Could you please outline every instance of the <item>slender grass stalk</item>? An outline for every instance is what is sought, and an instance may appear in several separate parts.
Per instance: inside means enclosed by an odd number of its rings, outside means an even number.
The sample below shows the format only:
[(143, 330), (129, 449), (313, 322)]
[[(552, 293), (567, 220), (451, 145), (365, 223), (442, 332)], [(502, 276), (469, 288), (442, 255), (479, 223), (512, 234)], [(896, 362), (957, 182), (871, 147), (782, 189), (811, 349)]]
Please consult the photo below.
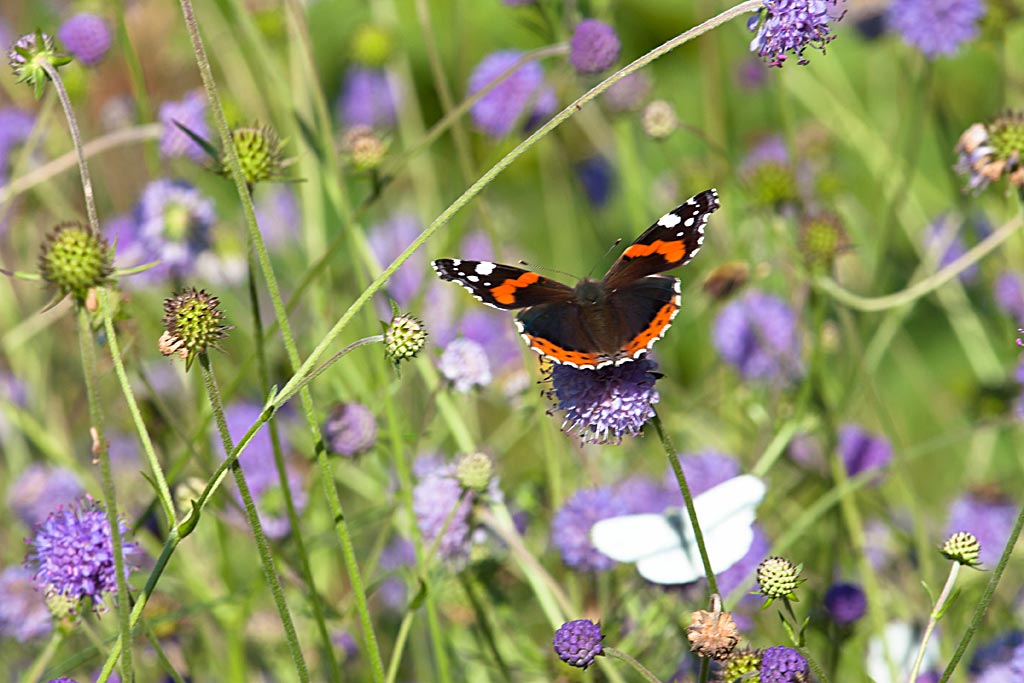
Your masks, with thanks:
[(661, 683), (657, 677), (637, 660), (631, 656), (615, 648), (609, 647), (603, 647), (602, 652), (607, 656), (627, 663), (646, 681), (650, 683)]
[(907, 683), (916, 683), (930, 638), (947, 606), (947, 601), (951, 595), (961, 566), (960, 562), (953, 561), (944, 586), (932, 609), (916, 655), (914, 663), (907, 679)]

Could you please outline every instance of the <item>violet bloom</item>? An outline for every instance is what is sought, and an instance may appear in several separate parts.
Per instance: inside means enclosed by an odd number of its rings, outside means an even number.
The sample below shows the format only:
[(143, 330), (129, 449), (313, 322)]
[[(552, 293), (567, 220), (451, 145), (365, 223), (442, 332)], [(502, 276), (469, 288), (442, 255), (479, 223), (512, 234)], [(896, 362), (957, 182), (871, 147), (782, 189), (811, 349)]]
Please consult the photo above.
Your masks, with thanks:
[(842, 627), (851, 625), (865, 614), (867, 606), (867, 601), (865, 593), (858, 585), (850, 583), (836, 583), (829, 588), (824, 597), (824, 605), (826, 610), (833, 622)]
[(750, 50), (767, 62), (770, 66), (781, 67), (788, 57), (787, 52), (798, 58), (797, 64), (804, 65), (809, 63), (803, 53), (808, 46), (825, 52), (825, 46), (834, 38), (828, 22), (840, 20), (842, 14), (837, 14), (837, 0), (764, 0), (762, 10), (748, 21), (748, 29), (757, 32), (750, 45)]
[[(369, 231), (369, 244), (381, 268), (386, 267), (408, 247), (423, 230), (423, 225), (414, 215), (407, 213), (395, 213), (385, 220), (372, 226)], [(424, 274), (430, 271), (421, 250), (416, 252), (391, 276), (386, 285), (388, 295), (393, 298), (400, 308), (408, 308), (413, 299), (420, 293)], [(433, 337), (435, 335), (434, 327), (427, 323)]]
[(336, 107), (340, 118), (345, 127), (365, 126), (379, 130), (393, 128), (397, 118), (396, 108), (399, 101), (399, 91), (394, 76), (386, 70), (355, 66), (351, 66), (346, 72)]
[(1009, 271), (1004, 271), (997, 276), (993, 288), (993, 292), (996, 302), (1004, 312), (1018, 322), (1024, 322), (1024, 283), (1018, 273)]
[[(688, 454), (680, 454), (680, 464), (692, 495), (695, 497), (728, 480), (740, 475), (740, 465), (734, 457), (715, 451), (706, 451)], [(678, 491), (678, 483), (674, 473), (670, 468), (664, 473), (663, 484)]]
[(798, 378), (802, 373), (800, 339), (796, 313), (780, 298), (755, 290), (748, 290), (743, 296), (728, 303), (721, 311), (715, 321), (712, 335), (714, 345), (724, 360), (735, 367), (743, 378), (788, 383)]
[(376, 441), (377, 427), (374, 414), (365, 406), (357, 402), (341, 403), (331, 410), (324, 424), (325, 439), (331, 451), (346, 457), (352, 457), (373, 447)]
[(599, 208), (606, 206), (614, 191), (616, 178), (614, 169), (610, 163), (604, 156), (597, 154), (574, 164), (574, 169), (588, 199), (592, 206)]
[(468, 393), (472, 388), (487, 386), (492, 380), (492, 374), (490, 364), (484, 347), (476, 341), (460, 337), (454, 340), (447, 345), (438, 361), (438, 368), (447, 380), (451, 382), (456, 390), (461, 393)]
[(570, 43), (570, 61), (576, 71), (582, 74), (598, 74), (610, 68), (618, 58), (621, 44), (615, 31), (610, 25), (595, 19), (583, 19), (576, 27)]
[[(541, 66), (534, 60), (521, 66), (504, 78), (486, 94), (471, 106), (470, 115), (475, 125), (482, 131), (493, 138), (503, 138), (509, 134), (519, 125), (528, 128), (537, 121), (550, 115), (557, 105), (553, 90), (545, 83)], [(473, 95), (488, 85), (520, 60), (522, 53), (513, 50), (495, 52), (484, 58), (475, 68), (470, 76), (468, 84), (468, 94)]]
[(848, 475), (852, 477), (870, 470), (880, 470), (888, 466), (892, 459), (892, 446), (888, 439), (867, 431), (855, 424), (845, 424), (840, 428), (838, 436), (838, 450)]
[(42, 591), (37, 590), (33, 582), (33, 571), (23, 566), (11, 566), (0, 572), (0, 638), (12, 638), (21, 643), (47, 635), (52, 630), (52, 617)]
[(598, 624), (589, 620), (582, 619), (565, 623), (557, 630), (553, 640), (553, 646), (556, 653), (562, 661), (574, 667), (585, 669), (593, 663), (595, 657), (603, 655), (602, 641), (604, 637)]
[(985, 4), (979, 0), (892, 0), (887, 11), (886, 19), (889, 29), (900, 34), (905, 42), (921, 51), (927, 58), (934, 59), (941, 55), (954, 55), (963, 44), (977, 37), (979, 30), (979, 22), (985, 12)]
[(33, 464), (26, 468), (8, 489), (7, 496), (8, 505), (27, 527), (32, 527), (45, 520), (54, 508), (61, 505), (70, 505), (80, 498), (84, 492), (74, 473), (64, 468)]
[(206, 118), (206, 98), (202, 90), (193, 90), (185, 95), (181, 100), (165, 102), (160, 105), (158, 117), (163, 129), (159, 147), (161, 155), (166, 159), (186, 156), (196, 162), (211, 161), (209, 154), (174, 122), (180, 123), (198, 136), (210, 141), (211, 131)]
[(455, 476), (455, 465), (444, 464), (423, 474), (413, 490), (413, 511), (425, 544), (429, 547), (441, 535), (437, 553), (441, 558), (458, 563), (467, 561), (471, 544), (470, 533), (470, 515), (472, 510), (473, 494), (463, 491)]
[(14, 107), (0, 107), (0, 185), (6, 184), (10, 167), (13, 161), (13, 153), (16, 148), (27, 140), (31, 134), (35, 124), (35, 117), (30, 113)]
[(302, 216), (294, 193), (290, 188), (279, 185), (268, 186), (261, 184), (266, 190), (258, 193), (254, 203), (255, 214), (262, 238), (266, 246), (273, 249), (287, 246), (292, 243), (299, 232)]
[(1017, 514), (1017, 507), (1007, 500), (984, 497), (974, 494), (967, 494), (955, 500), (950, 510), (945, 535), (947, 537), (957, 532), (965, 531), (974, 534), (980, 544), (980, 553), (979, 558), (983, 566), (993, 567), (997, 564), (1012, 530)]
[[(379, 569), (386, 574), (396, 574), (400, 568), (414, 565), (416, 560), (414, 545), (409, 541), (400, 537), (395, 537), (381, 552), (379, 563)], [(405, 582), (396, 576), (388, 576), (378, 583), (375, 593), (387, 608), (396, 611), (404, 609), (407, 601), (407, 592)]]
[(782, 646), (767, 648), (763, 653), (759, 668), (760, 682), (765, 683), (802, 683), (807, 680), (809, 669), (808, 661), (796, 650)]
[(655, 415), (653, 405), (659, 402), (660, 396), (655, 387), (657, 377), (654, 373), (657, 366), (653, 361), (643, 358), (637, 360), (596, 370), (580, 369), (566, 365), (555, 365), (550, 372), (551, 388), (545, 392), (555, 410), (564, 412), (562, 430), (568, 433), (576, 433), (587, 443), (621, 443), (623, 436), (635, 436), (640, 433), (644, 424)]
[(95, 66), (105, 57), (112, 44), (112, 36), (109, 26), (100, 16), (89, 13), (81, 13), (75, 15), (66, 21), (59, 29), (57, 36), (69, 53), (85, 66)]
[(611, 487), (602, 487), (593, 489), (581, 489), (563, 503), (553, 517), (551, 525), (551, 542), (560, 552), (563, 562), (569, 567), (582, 571), (606, 571), (615, 565), (615, 561), (601, 553), (593, 546), (590, 537), (590, 532), (593, 525), (600, 520), (625, 514), (630, 511)]
[(602, 98), (610, 111), (619, 113), (637, 110), (641, 107), (650, 94), (652, 86), (650, 79), (644, 71), (636, 71), (625, 76), (611, 86), (602, 94)]
[[(104, 508), (89, 496), (72, 505), (60, 507), (38, 526), (33, 539), (27, 539), (29, 550), (26, 556), (26, 565), (35, 571), (33, 581), (40, 590), (66, 598), (76, 607), (86, 599), (95, 607), (102, 605), (104, 594), (117, 592), (117, 584), (110, 527)], [(126, 574), (133, 568), (129, 560), (137, 548), (136, 544), (128, 542), (124, 537), (128, 530), (128, 525), (121, 521), (119, 527)]]
[(633, 475), (616, 485), (614, 491), (616, 496), (626, 508), (628, 514), (663, 513), (668, 509), (681, 507), (682, 499), (677, 489), (670, 488), (648, 477), (640, 475)]
[[(967, 247), (961, 235), (963, 226), (951, 227), (950, 220), (958, 220), (945, 216), (938, 216), (928, 227), (925, 233), (924, 242), (926, 248), (930, 251), (934, 249), (942, 249), (942, 254), (938, 262), (938, 268), (946, 267), (964, 255), (967, 251)], [(977, 279), (979, 272), (979, 267), (976, 262), (958, 274), (958, 278), (963, 282), (969, 283)]]

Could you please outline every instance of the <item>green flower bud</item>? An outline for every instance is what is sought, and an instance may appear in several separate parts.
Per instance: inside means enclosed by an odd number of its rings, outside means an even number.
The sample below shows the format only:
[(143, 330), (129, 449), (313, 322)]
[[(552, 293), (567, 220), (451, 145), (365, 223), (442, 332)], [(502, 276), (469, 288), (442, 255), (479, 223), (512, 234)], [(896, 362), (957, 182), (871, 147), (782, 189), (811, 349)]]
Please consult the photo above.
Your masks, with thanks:
[(424, 347), (428, 333), (422, 322), (408, 314), (401, 314), (394, 317), (384, 333), (384, 341), (385, 353), (389, 360), (397, 365), (400, 361), (411, 359)]
[(948, 559), (969, 567), (979, 567), (980, 543), (974, 534), (967, 532), (957, 532), (950, 536), (940, 550), (941, 554)]
[(106, 239), (78, 222), (66, 222), (58, 225), (46, 236), (39, 258), (40, 275), (45, 282), (57, 288), (62, 297), (70, 294), (78, 304), (84, 303), (90, 289), (107, 285), (111, 282), (113, 253)]
[(190, 367), (195, 357), (211, 348), (218, 348), (219, 341), (226, 337), (231, 327), (223, 324), (224, 313), (219, 308), (219, 299), (201, 290), (189, 288), (165, 300), (164, 305), (165, 314), (162, 320), (165, 330), (159, 341), (160, 352), (167, 356), (177, 354), (186, 361), (186, 368)]

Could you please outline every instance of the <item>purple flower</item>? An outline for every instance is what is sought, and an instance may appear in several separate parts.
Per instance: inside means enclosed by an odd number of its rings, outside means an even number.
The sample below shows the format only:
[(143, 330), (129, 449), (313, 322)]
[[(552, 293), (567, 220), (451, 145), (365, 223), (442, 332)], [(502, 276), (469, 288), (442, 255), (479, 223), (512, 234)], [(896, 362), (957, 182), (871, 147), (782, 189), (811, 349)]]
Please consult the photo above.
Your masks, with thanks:
[(367, 451), (376, 443), (377, 427), (373, 412), (361, 404), (356, 402), (338, 404), (329, 414), (324, 425), (325, 439), (332, 452), (348, 457)]
[(58, 37), (70, 54), (83, 64), (90, 66), (94, 66), (100, 62), (110, 49), (112, 42), (112, 35), (106, 22), (99, 16), (89, 13), (82, 13), (74, 15), (59, 28)]
[(838, 583), (830, 587), (824, 597), (824, 606), (831, 619), (839, 626), (848, 626), (858, 620), (866, 613), (867, 601), (865, 593), (858, 585), (849, 583)]
[(1020, 680), (1024, 675), (1024, 644), (1022, 644), (1017, 646), (1014, 650), (1010, 663), (1011, 670), (1014, 675), (1015, 680)]
[(829, 21), (838, 21), (841, 17), (829, 13), (837, 4), (836, 0), (764, 0), (762, 10), (748, 21), (748, 29), (757, 32), (750, 45), (750, 50), (774, 67), (781, 67), (787, 59), (787, 51), (798, 58), (797, 64), (806, 65), (808, 61), (803, 54), (808, 46), (825, 52), (825, 45), (835, 37), (830, 31)]
[(618, 58), (621, 46), (619, 39), (612, 27), (604, 22), (594, 19), (584, 19), (578, 23), (570, 42), (570, 61), (576, 71), (582, 74), (596, 74), (607, 70)]
[(984, 643), (977, 648), (972, 656), (968, 669), (970, 674), (978, 674), (996, 665), (1009, 666), (1012, 662), (1016, 653), (1024, 641), (1024, 632), (1017, 630), (1012, 630), (996, 637)]
[(391, 73), (383, 69), (377, 69), (358, 66), (351, 66), (346, 73), (336, 105), (340, 117), (345, 127), (362, 126), (379, 129), (389, 129), (394, 126), (396, 119), (396, 108), (399, 100), (398, 89), (395, 79)]
[[(25, 563), (35, 571), (33, 581), (40, 590), (67, 598), (75, 605), (87, 599), (95, 606), (101, 605), (104, 593), (116, 593), (117, 586), (110, 528), (104, 509), (98, 502), (87, 496), (77, 503), (67, 506), (61, 506), (37, 527), (34, 538), (27, 540), (30, 546)], [(121, 520), (119, 527), (126, 574), (133, 568), (128, 560), (138, 547), (124, 538), (129, 527)]]
[(848, 475), (852, 477), (869, 470), (885, 468), (892, 461), (892, 445), (886, 438), (869, 432), (854, 424), (846, 424), (840, 428), (838, 436), (838, 449), (845, 466)]
[(945, 536), (958, 532), (965, 531), (973, 533), (980, 543), (980, 560), (982, 564), (990, 567), (996, 565), (1011, 532), (1017, 515), (1016, 505), (1001, 499), (993, 499), (974, 494), (968, 494), (955, 500), (950, 510)]
[(566, 365), (555, 365), (550, 372), (551, 388), (545, 392), (553, 404), (554, 409), (565, 413), (561, 429), (569, 433), (576, 432), (585, 441), (591, 443), (621, 443), (622, 436), (636, 436), (647, 421), (655, 415), (653, 406), (661, 399), (654, 385), (658, 377), (653, 373), (657, 366), (653, 361), (643, 358), (616, 366), (607, 366), (597, 370), (579, 369)]
[(35, 124), (35, 117), (30, 113), (14, 107), (1, 107), (0, 112), (0, 185), (6, 184), (9, 170), (12, 160), (12, 153), (16, 147), (24, 142), (29, 138)]
[(458, 326), (458, 330), (464, 338), (475, 342), (483, 348), (489, 365), (492, 371), (497, 372), (512, 365), (521, 369), (522, 343), (514, 328), (510, 323), (506, 314), (486, 307), (475, 306), (463, 316)]
[(899, 33), (905, 42), (921, 51), (928, 59), (934, 59), (940, 55), (951, 55), (956, 53), (962, 44), (975, 39), (979, 30), (979, 22), (985, 11), (984, 3), (979, 0), (892, 0), (885, 18), (890, 29)]
[(762, 88), (767, 83), (768, 70), (762, 61), (756, 58), (751, 57), (742, 61), (736, 68), (736, 77), (740, 84), (744, 89), (752, 91)]
[[(926, 231), (924, 241), (925, 246), (930, 252), (934, 249), (943, 249), (942, 254), (937, 267), (942, 268), (954, 262), (966, 253), (967, 248), (961, 234), (961, 226), (957, 226), (954, 230), (950, 225), (948, 216), (939, 216), (931, 223)], [(977, 279), (980, 266), (976, 263), (961, 272), (958, 276), (961, 281), (968, 283)]]
[(46, 683), (78, 683), (74, 679), (67, 677), (58, 677), (60, 678), (51, 679)]
[(585, 619), (581, 619), (565, 623), (557, 630), (553, 640), (554, 650), (561, 660), (571, 666), (585, 669), (593, 662), (595, 657), (602, 655), (602, 643), (603, 636), (598, 624)]
[[(405, 539), (399, 537), (394, 539), (382, 550), (379, 563), (380, 569), (384, 572), (392, 574), (402, 567), (416, 564), (415, 549), (412, 543)], [(390, 609), (397, 611), (405, 608), (407, 599), (407, 592), (405, 582), (396, 576), (389, 576), (379, 582), (376, 592), (383, 604)]]
[[(383, 222), (374, 225), (369, 232), (369, 243), (375, 257), (382, 268), (390, 264), (422, 231), (423, 227), (421, 223), (414, 215), (406, 213), (396, 213)], [(401, 308), (407, 308), (412, 301), (421, 291), (424, 272), (429, 272), (422, 251), (416, 251), (391, 277), (387, 283), (387, 292)], [(427, 323), (433, 337), (434, 328)]]
[(456, 390), (461, 393), (466, 393), (476, 386), (483, 387), (488, 385), (493, 380), (489, 361), (484, 347), (476, 341), (464, 338), (457, 338), (447, 345), (438, 361), (438, 367), (447, 380), (453, 383)]
[(437, 552), (443, 559), (458, 562), (465, 561), (468, 557), (471, 543), (470, 534), (470, 514), (472, 509), (473, 495), (467, 492), (465, 496), (455, 476), (455, 465), (444, 464), (423, 474), (413, 490), (413, 511), (425, 544), (429, 547), (438, 538), (448, 521), (448, 525), (440, 541)]
[[(556, 102), (553, 90), (545, 84), (541, 66), (534, 60), (519, 67), (473, 104), (470, 110), (471, 117), (478, 128), (493, 138), (501, 138), (511, 133), (517, 124), (525, 124), (526, 129), (536, 121), (549, 115), (555, 108)], [(512, 50), (495, 52), (487, 56), (476, 66), (469, 78), (468, 93), (473, 95), (491, 83), (521, 59), (522, 53)]]
[(619, 483), (615, 488), (615, 497), (620, 500), (627, 510), (627, 514), (662, 513), (667, 509), (681, 507), (682, 499), (677, 488), (671, 488), (642, 475), (634, 475)]
[(33, 573), (30, 569), (20, 566), (11, 566), (0, 572), (0, 637), (10, 637), (22, 643), (48, 634), (52, 628), (52, 618), (44, 597), (43, 593), (37, 590), (33, 582)]
[(602, 96), (607, 107), (614, 112), (625, 112), (639, 109), (650, 93), (652, 85), (646, 72), (638, 71), (626, 75), (607, 89)]
[(298, 232), (302, 217), (294, 192), (289, 188), (276, 185), (261, 184), (260, 187), (267, 187), (266, 191), (260, 192), (255, 201), (255, 213), (260, 232), (267, 247), (272, 248), (283, 247), (291, 243)]
[(9, 486), (7, 494), (8, 505), (27, 527), (32, 527), (46, 519), (52, 510), (59, 505), (70, 505), (80, 498), (84, 492), (73, 472), (63, 468), (53, 468), (33, 463)]
[(744, 378), (749, 379), (788, 382), (798, 378), (802, 373), (800, 354), (801, 348), (796, 314), (782, 299), (756, 290), (748, 290), (743, 296), (728, 303), (721, 311), (714, 324), (713, 333), (713, 343), (724, 360), (734, 366)]
[[(715, 451), (706, 451), (692, 454), (680, 454), (680, 463), (691, 493), (695, 497), (728, 480), (740, 475), (740, 467), (736, 459), (728, 455)], [(678, 483), (672, 470), (668, 468), (663, 479), (664, 485), (678, 491)]]
[(764, 651), (759, 669), (761, 683), (800, 683), (806, 680), (809, 669), (807, 660), (796, 650), (782, 646), (768, 648)]
[(1024, 284), (1019, 274), (1011, 271), (1004, 271), (998, 275), (993, 286), (994, 298), (1001, 309), (1011, 317), (1018, 321), (1024, 321)]
[(181, 100), (162, 103), (159, 109), (158, 118), (163, 127), (163, 131), (160, 142), (160, 152), (165, 159), (187, 156), (196, 162), (203, 162), (211, 159), (205, 150), (175, 124), (175, 120), (200, 137), (209, 140), (211, 133), (206, 117), (206, 99), (202, 90), (193, 90), (185, 95)]
[(607, 205), (615, 186), (615, 170), (604, 156), (598, 154), (587, 158), (575, 164), (574, 169), (579, 180), (590, 203), (597, 208), (602, 208)]
[(553, 517), (551, 527), (551, 542), (560, 552), (563, 562), (569, 567), (582, 571), (605, 571), (614, 566), (615, 562), (598, 551), (592, 544), (590, 538), (591, 527), (599, 520), (629, 513), (624, 501), (609, 486), (600, 488), (579, 490), (560, 507)]

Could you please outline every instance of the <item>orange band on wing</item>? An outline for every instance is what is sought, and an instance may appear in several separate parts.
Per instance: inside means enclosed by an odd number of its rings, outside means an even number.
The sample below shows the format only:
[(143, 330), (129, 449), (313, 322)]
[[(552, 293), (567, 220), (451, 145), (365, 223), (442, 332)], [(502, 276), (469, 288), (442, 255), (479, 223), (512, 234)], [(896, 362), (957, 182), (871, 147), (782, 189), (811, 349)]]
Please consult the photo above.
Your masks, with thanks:
[(676, 313), (679, 309), (679, 305), (675, 302), (671, 302), (662, 306), (650, 324), (627, 344), (624, 350), (627, 355), (632, 356), (639, 352), (647, 349), (651, 344), (662, 336), (670, 325)]
[(596, 367), (599, 360), (598, 354), (566, 350), (545, 339), (527, 334), (522, 334), (531, 348), (556, 362), (581, 367)]
[(531, 272), (526, 272), (517, 278), (513, 279), (507, 279), (501, 284), (491, 289), (490, 293), (497, 302), (504, 305), (513, 305), (515, 302), (515, 293), (518, 289), (522, 289), (536, 283), (540, 278), (538, 274)]
[(659, 254), (665, 258), (666, 262), (673, 263), (681, 261), (686, 256), (687, 250), (685, 244), (682, 240), (665, 241), (661, 240), (657, 240), (649, 244), (636, 244), (632, 245), (624, 251), (623, 257), (630, 259)]

